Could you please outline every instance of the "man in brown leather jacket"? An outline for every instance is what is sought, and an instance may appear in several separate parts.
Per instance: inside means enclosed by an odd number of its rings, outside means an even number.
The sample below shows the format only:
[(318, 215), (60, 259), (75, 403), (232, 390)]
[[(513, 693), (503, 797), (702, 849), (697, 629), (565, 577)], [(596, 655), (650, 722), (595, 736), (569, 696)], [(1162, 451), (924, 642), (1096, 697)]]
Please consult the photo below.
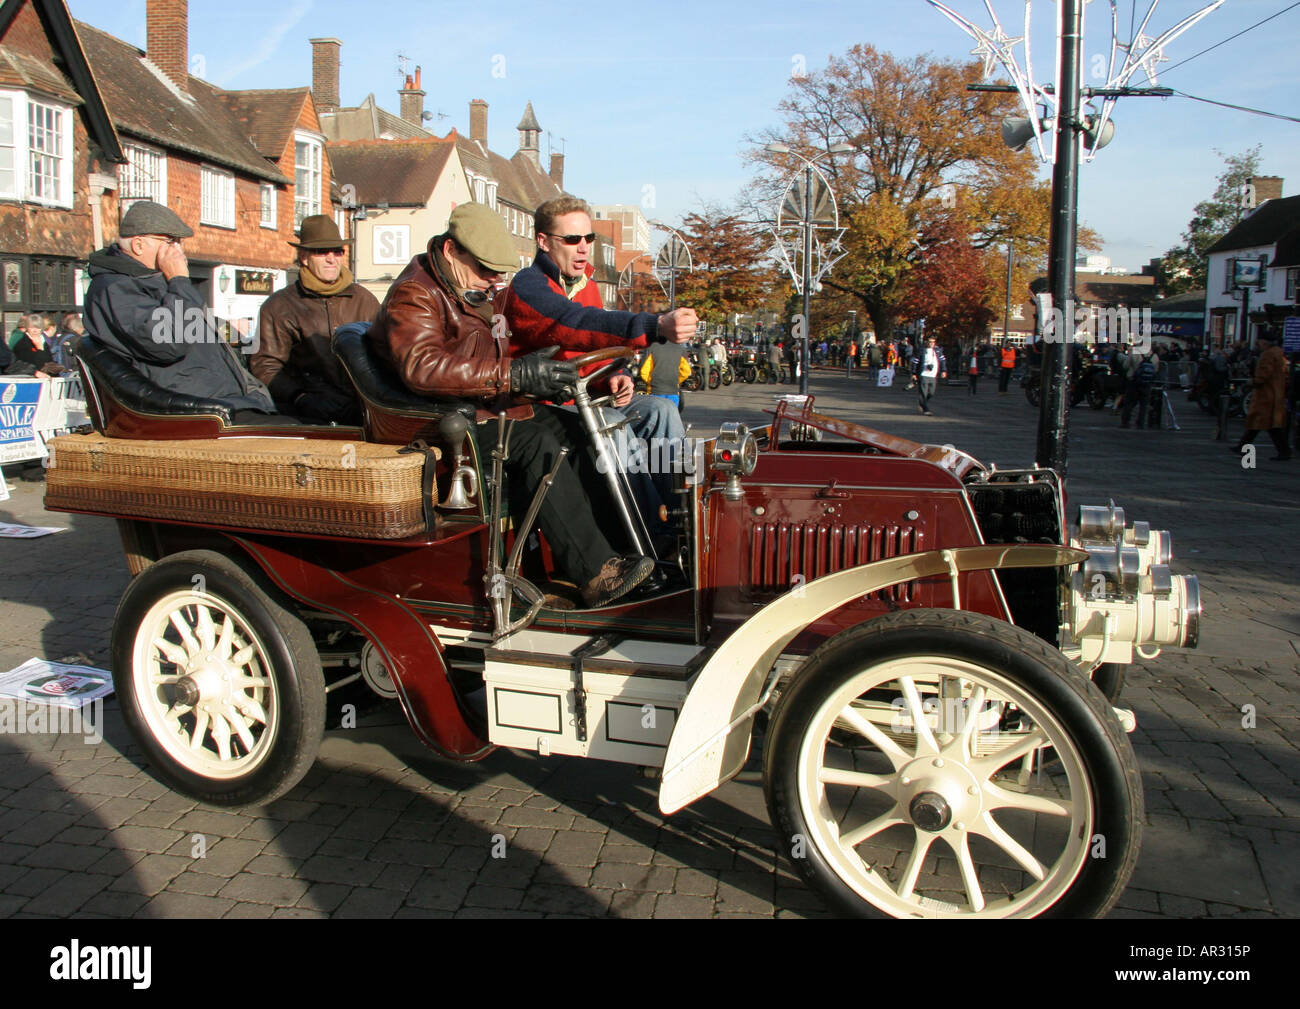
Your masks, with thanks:
[[(367, 338), (374, 353), (393, 367), (407, 387), (418, 394), (445, 399), (471, 400), (477, 404), (479, 422), (473, 429), (481, 459), (489, 459), (496, 440), (497, 423), (487, 422), (502, 410), (511, 418), (507, 467), (511, 514), (521, 517), (562, 446), (579, 447), (560, 468), (539, 512), (539, 523), (562, 575), (579, 587), (587, 607), (602, 606), (626, 594), (650, 576), (654, 561), (636, 554), (620, 555), (596, 516), (582, 483), (603, 493), (593, 456), (575, 416), (547, 405), (531, 406), (520, 397), (568, 399), (577, 375), (573, 365), (554, 359), (555, 347), (511, 359), (503, 320), (495, 327), (490, 291), (517, 262), (510, 237), (502, 219), (485, 205), (471, 203), (458, 206), (450, 216), (447, 232), (432, 239), (425, 252), (415, 257), (391, 287)], [(598, 510), (607, 520), (614, 509), (602, 506)]]
[(258, 330), (258, 346), (250, 361), (250, 370), (268, 387), (280, 411), (309, 421), (359, 424), (361, 419), (355, 391), (330, 347), (334, 331), (344, 323), (373, 321), (380, 308), (376, 297), (356, 283), (346, 264), (348, 240), (343, 240), (334, 222), (328, 215), (313, 215), (303, 219), (297, 243), (289, 243), (298, 249), (299, 280), (271, 295), (262, 306)]

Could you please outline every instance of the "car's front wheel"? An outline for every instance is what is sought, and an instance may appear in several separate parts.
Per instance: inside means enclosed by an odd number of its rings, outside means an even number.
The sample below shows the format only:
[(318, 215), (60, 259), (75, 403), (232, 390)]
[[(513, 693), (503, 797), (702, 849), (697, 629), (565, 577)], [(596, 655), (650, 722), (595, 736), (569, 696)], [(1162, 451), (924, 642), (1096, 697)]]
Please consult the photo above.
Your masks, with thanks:
[(1137, 861), (1142, 821), (1141, 782), (1133, 752), (1113, 712), (1100, 693), (1060, 653), (1016, 627), (977, 614), (914, 609), (877, 618), (834, 637), (814, 653), (786, 689), (772, 718), (765, 756), (765, 790), (773, 823), (796, 870), (839, 908), (854, 914), (899, 917), (971, 917), (1100, 916), (1118, 899)]
[(325, 717), (325, 687), (318, 654), (306, 626), (233, 560), (211, 551), (193, 551), (171, 556), (149, 566), (130, 583), (117, 610), (112, 641), (114, 683), (127, 725), (160, 778), (181, 793), (211, 804), (233, 806), (266, 803), (290, 790), (310, 769), (320, 743)]

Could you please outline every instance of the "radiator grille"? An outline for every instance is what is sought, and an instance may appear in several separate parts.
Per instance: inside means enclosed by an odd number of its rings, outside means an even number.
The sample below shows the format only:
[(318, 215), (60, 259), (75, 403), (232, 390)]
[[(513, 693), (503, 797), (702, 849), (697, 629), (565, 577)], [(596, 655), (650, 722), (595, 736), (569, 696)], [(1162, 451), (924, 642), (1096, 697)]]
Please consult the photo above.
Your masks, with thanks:
[[(749, 556), (750, 587), (753, 592), (779, 593), (789, 590), (797, 574), (806, 581), (852, 567), (923, 550), (923, 531), (912, 525), (871, 526), (824, 523), (755, 523), (750, 530)], [(910, 602), (915, 583), (909, 582), (873, 594), (878, 597)]]

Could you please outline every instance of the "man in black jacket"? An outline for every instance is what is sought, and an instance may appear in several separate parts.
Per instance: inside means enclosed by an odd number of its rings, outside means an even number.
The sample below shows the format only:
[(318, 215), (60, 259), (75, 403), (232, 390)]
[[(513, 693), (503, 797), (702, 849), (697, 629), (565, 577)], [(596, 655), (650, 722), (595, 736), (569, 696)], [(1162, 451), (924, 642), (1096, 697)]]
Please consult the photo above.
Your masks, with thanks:
[(232, 347), (216, 333), (212, 317), (188, 277), (188, 264), (181, 242), (194, 233), (172, 210), (151, 201), (139, 201), (123, 216), (117, 242), (90, 256), (91, 285), (87, 293), (84, 319), (87, 332), (107, 347), (130, 359), (138, 370), (157, 385), (174, 392), (223, 401), (237, 412), (237, 420), (256, 421), (257, 415), (277, 413), (266, 387), (241, 365)]

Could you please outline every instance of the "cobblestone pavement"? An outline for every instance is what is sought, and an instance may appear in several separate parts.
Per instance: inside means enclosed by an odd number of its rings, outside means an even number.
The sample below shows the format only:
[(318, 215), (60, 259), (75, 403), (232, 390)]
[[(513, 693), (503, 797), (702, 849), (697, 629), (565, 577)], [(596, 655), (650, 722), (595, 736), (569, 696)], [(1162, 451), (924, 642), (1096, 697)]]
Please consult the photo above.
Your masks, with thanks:
[[(59, 735), (0, 735), (0, 915), (193, 917), (410, 916), (820, 916), (825, 906), (777, 860), (755, 768), (671, 819), (657, 814), (655, 785), (628, 766), (500, 751), (474, 767), (447, 765), (423, 750), (390, 706), (373, 704), (356, 730), (330, 729), (315, 769), (287, 798), (269, 807), (233, 812), (198, 806), (152, 779), (110, 700), (102, 744)], [(1206, 613), (1199, 650), (1167, 653), (1130, 667), (1125, 699), (1139, 718), (1134, 740), (1146, 790), (1147, 828), (1140, 865), (1115, 917), (1288, 916), (1300, 915), (1300, 774), (1297, 667), (1300, 657), (1300, 571), (1295, 544), (1300, 463), (1270, 463), (1271, 447), (1262, 445), (1254, 469), (1212, 439), (1209, 421), (1181, 396), (1173, 397), (1182, 430), (1121, 430), (1110, 411), (1072, 413), (1070, 491), (1073, 502), (1117, 500), (1132, 517), (1174, 531), (1174, 570), (1199, 574)], [(69, 528), (44, 540), (0, 540), (0, 670), (36, 655), (58, 660), (78, 656), (104, 667), (115, 605), (127, 580), (114, 525), (107, 520), (44, 513), (40, 485), (16, 482), (12, 500), (0, 503), (0, 520)], [(912, 394), (827, 371), (813, 373), (820, 409), (911, 437), (956, 444), (985, 460), (1014, 466), (1032, 461), (1037, 418), (1018, 391), (1001, 398), (988, 380), (974, 398), (957, 385), (941, 388), (932, 417), (919, 417)], [(726, 418), (758, 422), (776, 387), (740, 386), (690, 395), (687, 417), (704, 432)], [(1254, 727), (1243, 727), (1244, 705), (1254, 706)]]

